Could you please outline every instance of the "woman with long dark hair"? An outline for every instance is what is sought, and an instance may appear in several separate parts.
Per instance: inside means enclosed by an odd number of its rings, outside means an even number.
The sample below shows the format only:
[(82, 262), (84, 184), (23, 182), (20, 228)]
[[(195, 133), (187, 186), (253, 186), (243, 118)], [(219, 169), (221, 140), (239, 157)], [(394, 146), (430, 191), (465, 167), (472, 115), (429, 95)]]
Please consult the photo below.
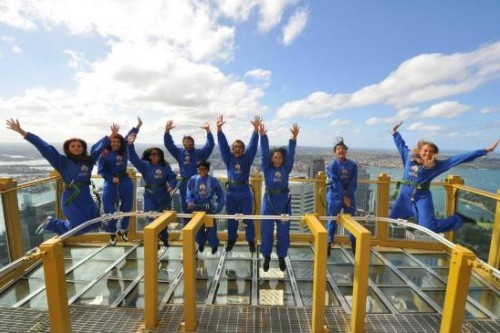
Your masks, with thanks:
[[(61, 199), (61, 204), (62, 210), (67, 220), (58, 219), (51, 216), (45, 217), (35, 232), (39, 233), (47, 230), (59, 234), (63, 234), (77, 226), (87, 221), (99, 217), (98, 208), (91, 194), (90, 187), (92, 170), (99, 156), (104, 149), (110, 142), (110, 137), (114, 135), (118, 132), (119, 128), (115, 123), (111, 127), (111, 135), (104, 137), (92, 146), (90, 154), (87, 151), (87, 143), (83, 140), (79, 138), (71, 138), (65, 141), (63, 145), (64, 155), (59, 153), (56, 148), (50, 145), (34, 134), (23, 130), (18, 120), (10, 119), (6, 121), (7, 127), (8, 128), (19, 133), (29, 142), (34, 145), (41, 154), (61, 176), (64, 182), (65, 187)], [(85, 233), (95, 228), (95, 226), (90, 226), (81, 230), (79, 233)]]

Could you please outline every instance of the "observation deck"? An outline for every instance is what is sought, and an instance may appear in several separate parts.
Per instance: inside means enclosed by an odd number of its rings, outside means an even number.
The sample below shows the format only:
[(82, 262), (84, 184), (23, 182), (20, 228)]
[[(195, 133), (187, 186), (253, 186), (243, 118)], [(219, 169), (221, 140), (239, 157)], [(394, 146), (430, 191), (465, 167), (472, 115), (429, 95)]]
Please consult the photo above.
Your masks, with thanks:
[[(315, 179), (291, 179), (292, 183), (312, 189), (311, 207), (297, 215), (276, 217), (291, 223), (291, 245), (284, 273), (279, 269), (277, 257), (273, 254), (269, 271), (263, 272), (260, 251), (260, 222), (270, 217), (260, 215), (260, 204), (264, 186), (260, 174), (252, 174), (251, 182), (255, 198), (255, 214), (250, 216), (237, 215), (237, 219), (250, 218), (255, 219), (257, 236), (257, 253), (249, 253), (242, 222), (239, 231), (239, 241), (231, 252), (225, 252), (226, 219), (235, 215), (180, 214), (174, 211), (155, 213), (141, 211), (141, 179), (131, 171), (136, 187), (135, 212), (104, 216), (86, 223), (99, 225), (114, 218), (131, 216), (130, 241), (111, 246), (108, 235), (102, 232), (73, 236), (77, 229), (60, 236), (48, 233), (39, 236), (34, 233), (41, 216), (48, 211), (62, 217), (58, 199), (63, 188), (60, 177), (55, 173), (40, 181), (18, 184), (11, 178), (0, 178), (1, 210), (7, 236), (0, 252), (5, 252), (0, 270), (0, 330), (7, 332), (335, 332), (500, 332), (500, 195), (465, 186), (459, 177), (448, 177), (443, 183), (433, 183), (432, 188), (445, 197), (445, 215), (455, 212), (466, 194), (473, 194), (493, 204), (492, 220), (482, 222), (477, 226), (464, 226), (463, 231), (437, 235), (411, 222), (387, 219), (394, 182), (384, 173), (375, 180), (358, 180), (372, 189), (373, 206), (359, 216), (341, 215), (334, 217), (324, 216), (325, 178), (321, 173)], [(221, 243), (215, 255), (208, 248), (199, 253), (193, 235), (203, 224), (210, 225), (217, 223)], [(459, 232), (476, 233), (491, 224), (485, 231), (489, 239), (488, 251), (479, 253), (479, 246), (471, 248), (461, 240)], [(335, 244), (328, 258), (325, 222), (331, 218), (337, 219), (339, 226)], [(171, 247), (159, 247), (157, 235), (165, 227), (169, 227)], [(358, 239), (355, 257), (345, 231), (353, 233)], [(184, 228), (182, 221), (187, 218), (189, 222)]]

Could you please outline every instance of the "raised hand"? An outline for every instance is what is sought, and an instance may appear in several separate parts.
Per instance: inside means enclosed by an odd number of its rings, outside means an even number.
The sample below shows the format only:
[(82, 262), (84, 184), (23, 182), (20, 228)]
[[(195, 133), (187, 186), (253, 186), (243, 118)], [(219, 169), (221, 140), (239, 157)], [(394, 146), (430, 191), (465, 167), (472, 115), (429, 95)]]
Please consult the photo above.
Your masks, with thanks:
[(11, 118), (12, 119), (7, 119), (6, 122), (7, 128), (19, 133), (20, 134), (24, 137), (25, 135), (26, 137), (27, 132), (21, 128), (21, 126), (18, 120), (17, 119), (15, 120)]
[(210, 127), (208, 123), (209, 122), (205, 122), (200, 128), (204, 129), (204, 131), (205, 129), (207, 133), (210, 132)]
[(114, 135), (119, 133), (120, 127), (118, 124), (114, 123), (113, 122), (110, 128), (111, 130), (111, 135)]
[(165, 127), (165, 132), (168, 132), (166, 133), (171, 132), (169, 131), (175, 127), (175, 125), (174, 127), (173, 122), (172, 120), (168, 120)]
[(137, 129), (141, 129), (139, 128), (141, 127), (143, 123), (141, 118), (139, 117), (137, 117), (138, 121), (138, 123), (136, 127)]
[(402, 125), (403, 121), (401, 121), (393, 127), (393, 132), (391, 133), (395, 134), (400, 126)]
[(126, 139), (127, 139), (128, 146), (129, 145), (133, 145), (136, 139), (137, 135), (134, 133), (132, 133), (128, 135)]
[(219, 131), (222, 130), (222, 126), (226, 123), (223, 118), (223, 115), (219, 115), (216, 121), (217, 130)]
[(253, 120), (252, 119), (251, 124), (254, 126), (254, 130), (258, 132), (259, 131), (259, 127), (260, 125), (263, 121), (263, 119), (259, 116), (255, 116)]
[(267, 135), (267, 129), (265, 127), (264, 123), (261, 123), (259, 126), (259, 127), (258, 131), (260, 136), (264, 136)]
[(494, 151), (498, 145), (500, 141), (500, 139), (497, 140), (497, 141), (488, 147), (486, 149), (487, 152), (489, 153)]
[(293, 124), (290, 130), (292, 134), (292, 139), (295, 140), (296, 140), (296, 139), (298, 135), (300, 130), (300, 126), (296, 123), (293, 123)]

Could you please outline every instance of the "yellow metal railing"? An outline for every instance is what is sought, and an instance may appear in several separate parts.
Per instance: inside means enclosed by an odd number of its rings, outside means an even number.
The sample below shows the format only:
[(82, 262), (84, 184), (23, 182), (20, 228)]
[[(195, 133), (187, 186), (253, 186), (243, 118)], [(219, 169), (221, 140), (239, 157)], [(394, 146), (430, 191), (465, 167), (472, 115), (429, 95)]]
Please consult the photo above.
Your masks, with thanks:
[[(338, 222), (357, 238), (353, 287), (353, 298), (351, 328), (352, 332), (363, 332), (368, 284), (368, 274), (370, 245), (392, 246), (406, 248), (448, 249), (452, 256), (440, 332), (453, 332), (461, 330), (472, 268), (498, 285), (500, 280), (499, 268), (500, 264), (500, 191), (494, 194), (463, 185), (463, 179), (450, 175), (442, 185), (445, 189), (446, 197), (446, 214), (455, 213), (458, 190), (469, 192), (495, 200), (496, 204), (488, 263), (480, 262), (471, 251), (461, 246), (452, 246), (444, 240), (437, 242), (429, 242), (405, 240), (391, 240), (388, 236), (389, 224), (394, 222), (386, 218), (388, 214), (391, 180), (387, 175), (381, 174), (376, 181), (364, 181), (376, 184), (376, 234), (372, 235), (355, 220), (363, 220), (346, 215), (338, 216)], [(45, 276), (47, 292), (52, 331), (59, 332), (70, 331), (70, 321), (64, 271), (63, 248), (65, 240), (56, 237), (45, 242), (25, 260), (20, 264), (15, 261), (24, 256), (16, 225), (19, 227), (19, 215), (17, 199), (17, 191), (42, 182), (50, 182), (61, 180), (56, 174), (52, 174), (51, 178), (20, 185), (10, 178), (0, 178), (0, 194), (2, 198), (4, 217), (9, 238), (8, 243), (12, 262), (17, 265), (29, 265), (38, 258), (43, 259)], [(325, 212), (324, 201), (326, 177), (320, 173), (317, 178), (311, 180), (315, 185), (315, 214), (308, 214), (303, 217), (311, 232), (311, 236), (292, 236), (292, 241), (313, 241), (315, 251), (314, 288), (312, 332), (320, 332), (324, 330), (324, 291), (326, 286), (326, 246), (326, 231), (317, 217)], [(158, 233), (177, 217), (176, 212), (166, 212), (144, 228), (145, 258), (145, 328), (154, 328), (158, 323), (157, 277), (158, 267), (155, 263), (158, 259)], [(187, 332), (196, 330), (196, 288), (194, 234), (204, 224), (210, 225), (214, 221), (204, 213), (197, 213), (182, 231), (185, 280), (185, 317), (184, 328)], [(14, 268), (7, 273), (2, 269), (0, 276), (0, 281), (5, 282), (24, 270)], [(253, 188), (261, 189), (262, 179), (253, 175)], [(453, 233), (445, 235), (447, 240), (453, 240)], [(261, 190), (255, 195), (260, 198)], [(130, 234), (135, 235), (137, 231), (133, 230)]]

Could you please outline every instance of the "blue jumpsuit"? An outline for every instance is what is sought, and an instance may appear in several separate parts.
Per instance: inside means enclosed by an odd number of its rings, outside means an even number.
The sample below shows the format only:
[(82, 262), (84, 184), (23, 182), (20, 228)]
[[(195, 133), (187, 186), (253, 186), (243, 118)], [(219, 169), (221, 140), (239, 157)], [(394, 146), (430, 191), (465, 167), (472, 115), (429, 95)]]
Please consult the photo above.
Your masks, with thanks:
[[(67, 220), (52, 218), (44, 227), (44, 229), (54, 232), (60, 235), (87, 221), (99, 217), (98, 207), (91, 195), (89, 186), (92, 172), (95, 162), (91, 164), (85, 164), (81, 162), (76, 162), (65, 155), (59, 154), (55, 148), (44, 141), (39, 137), (29, 132), (24, 139), (34, 145), (45, 159), (49, 162), (52, 167), (59, 172), (65, 184), (65, 188), (62, 195), (61, 200), (62, 210)], [(91, 153), (92, 161), (96, 161), (104, 148), (110, 143), (109, 138), (106, 136), (93, 145), (91, 149)], [(80, 230), (79, 235), (90, 231), (96, 228), (96, 224)]]
[[(130, 161), (141, 174), (145, 182), (144, 201), (144, 211), (148, 212), (153, 211), (160, 212), (171, 209), (171, 197), (167, 186), (175, 187), (177, 182), (175, 173), (173, 172), (168, 163), (164, 165), (160, 164), (152, 164), (148, 161), (142, 160), (137, 154), (134, 144), (128, 144), (128, 152)], [(160, 238), (163, 239), (168, 238), (168, 230), (166, 227), (160, 234)]]
[(444, 160), (436, 160), (435, 165), (430, 168), (425, 167), (412, 159), (411, 152), (405, 143), (398, 131), (393, 135), (394, 141), (402, 159), (404, 167), (402, 188), (392, 207), (390, 214), (390, 218), (397, 218), (408, 219), (410, 216), (416, 218), (419, 224), (437, 233), (445, 232), (458, 229), (462, 226), (463, 222), (462, 218), (456, 214), (450, 216), (446, 218), (436, 219), (435, 212), (431, 192), (429, 188), (430, 182), (437, 176), (453, 167), (465, 162), (469, 162), (477, 158), (487, 154), (486, 148), (467, 153), (454, 156)]
[[(267, 135), (261, 136), (261, 150), (262, 156), (261, 167), (264, 174), (266, 191), (263, 198), (262, 207), (262, 211), (263, 215), (277, 215), (286, 214), (291, 215), (291, 210), (289, 190), (288, 186), (289, 182), (289, 176), (293, 167), (296, 144), (296, 140), (289, 139), (288, 147), (284, 157), (284, 163), (279, 167), (273, 167), (271, 160), (271, 156), (269, 148), (269, 141)], [(278, 257), (286, 257), (290, 244), (290, 237), (289, 233), (290, 227), (290, 221), (278, 220), (261, 220), (261, 235), (262, 239), (261, 246), (261, 252), (264, 257), (269, 257), (272, 251), (274, 227), (276, 223), (277, 231), (277, 243), (276, 250)]]
[[(133, 197), (134, 185), (127, 172), (128, 154), (125, 146), (124, 154), (121, 155), (114, 151), (109, 150), (102, 153), (98, 161), (98, 173), (102, 176), (104, 180), (102, 200), (104, 213), (109, 214), (115, 213), (120, 205), (119, 210), (122, 212), (130, 212), (133, 206)], [(104, 230), (109, 233), (115, 234), (117, 230), (126, 231), (129, 226), (129, 217), (122, 217), (119, 221), (113, 220), (103, 224)], [(126, 135), (137, 134), (139, 130), (135, 127)], [(119, 183), (113, 183), (114, 176), (120, 179)]]
[[(224, 194), (221, 186), (219, 182), (215, 177), (208, 175), (206, 177), (202, 177), (199, 175), (192, 176), (187, 184), (187, 190), (186, 203), (194, 203), (194, 209), (191, 211), (205, 211), (211, 214), (217, 214), (221, 212), (225, 203)], [(213, 228), (200, 228), (196, 235), (196, 241), (199, 246), (203, 246), (207, 240), (211, 247), (216, 249), (219, 245), (219, 241), (217, 235), (217, 227), (215, 222)]]
[[(329, 164), (326, 169), (326, 172), (329, 184), (327, 194), (327, 210), (328, 216), (337, 216), (343, 208), (343, 212), (355, 216), (356, 210), (356, 201), (355, 194), (357, 187), (357, 164), (353, 161), (348, 159), (342, 160), (335, 158)], [(327, 224), (328, 236), (328, 243), (333, 244), (335, 234), (337, 229), (337, 222), (333, 220), (329, 220)], [(344, 196), (347, 196), (351, 202), (351, 206), (346, 206), (344, 203)], [(354, 236), (350, 235), (351, 242), (355, 241)]]
[[(217, 131), (218, 143), (221, 153), (222, 158), (227, 168), (227, 177), (226, 210), (227, 214), (232, 214), (241, 213), (245, 215), (252, 215), (253, 201), (251, 190), (249, 184), (249, 178), (251, 167), (257, 151), (258, 143), (258, 133), (254, 130), (247, 148), (244, 154), (237, 159), (232, 153), (226, 138), (222, 131)], [(228, 219), (228, 241), (236, 241), (237, 237), (238, 221), (234, 219)], [(243, 221), (246, 225), (245, 233), (247, 242), (254, 242), (255, 238), (255, 230), (253, 220), (247, 219)]]
[[(197, 174), (197, 163), (202, 160), (207, 160), (215, 147), (213, 134), (211, 132), (207, 132), (207, 139), (203, 148), (199, 149), (187, 150), (183, 147), (177, 147), (174, 143), (170, 133), (165, 132), (164, 137), (164, 144), (169, 152), (177, 161), (179, 165), (181, 180), (179, 191), (181, 202), (181, 208), (184, 213), (188, 212), (186, 201), (186, 193), (187, 183), (191, 177)], [(189, 220), (185, 220), (186, 223)]]

